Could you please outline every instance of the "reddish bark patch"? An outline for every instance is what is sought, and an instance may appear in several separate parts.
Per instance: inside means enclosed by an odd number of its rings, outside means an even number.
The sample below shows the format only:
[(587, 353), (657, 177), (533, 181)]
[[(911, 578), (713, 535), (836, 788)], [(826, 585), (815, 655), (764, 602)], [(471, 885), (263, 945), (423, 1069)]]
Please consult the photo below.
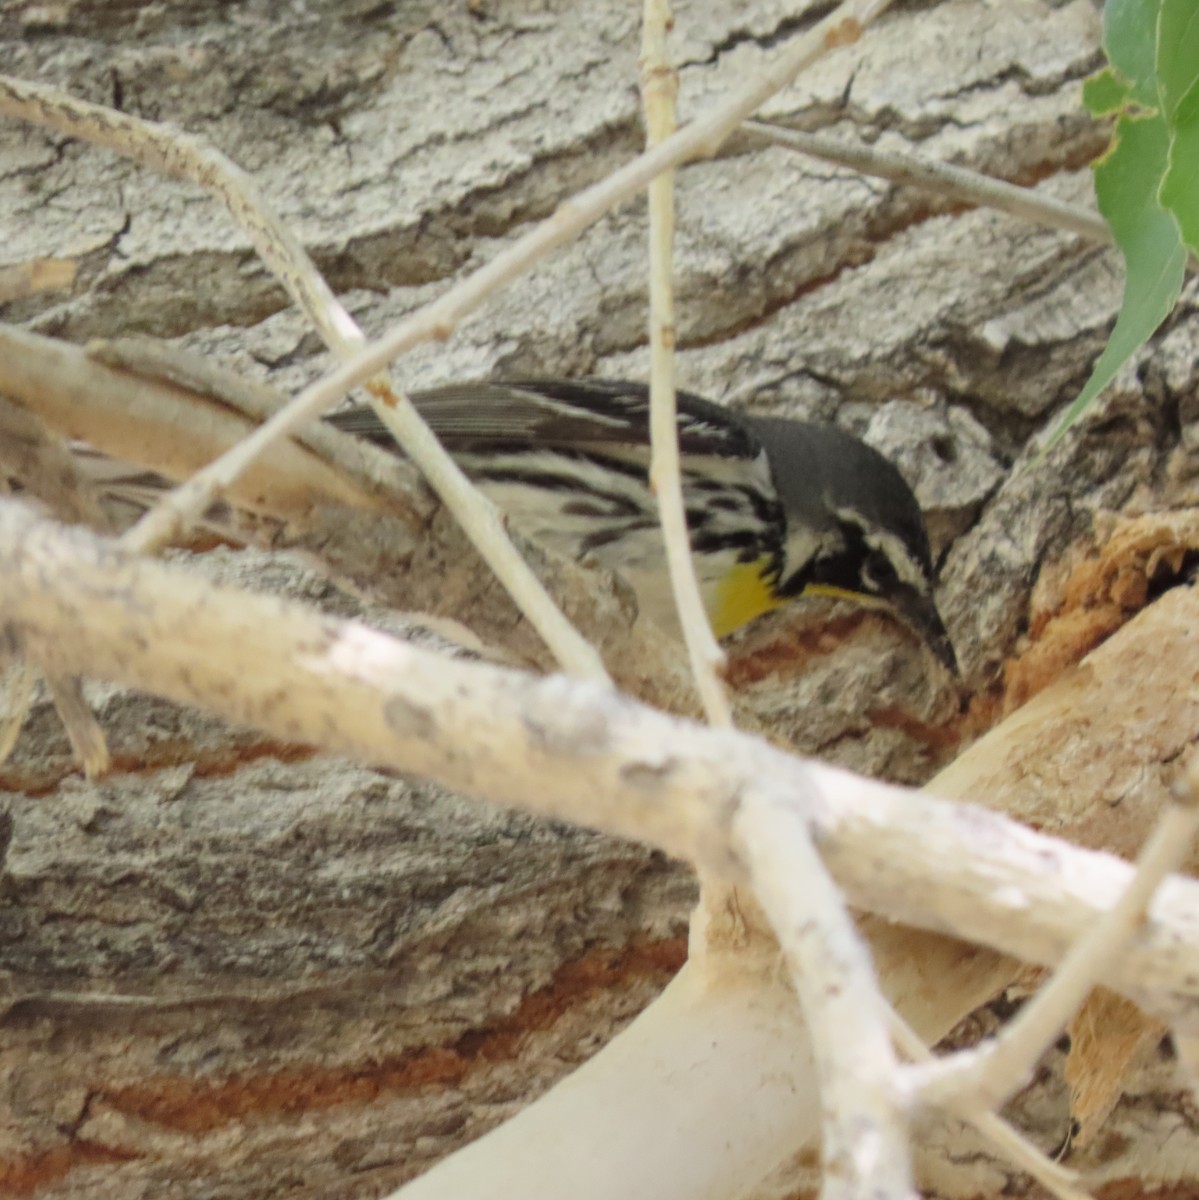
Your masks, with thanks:
[(956, 748), (962, 739), (961, 731), (954, 725), (932, 725), (919, 719), (905, 709), (892, 707), (871, 710), (868, 716), (869, 723), (874, 727), (898, 730), (910, 739), (933, 751), (946, 752)]
[(125, 1114), (172, 1129), (192, 1133), (207, 1132), (246, 1117), (315, 1110), (348, 1103), (367, 1104), (382, 1094), (456, 1085), (481, 1064), (508, 1061), (519, 1055), (523, 1039), (530, 1033), (547, 1029), (569, 1010), (600, 993), (615, 990), (646, 979), (659, 980), (664, 985), (686, 960), (686, 938), (677, 938), (616, 948), (599, 948), (560, 968), (551, 984), (527, 996), (510, 1016), (464, 1034), (448, 1045), (410, 1051), (385, 1060), (348, 1067), (294, 1069), (253, 1076), (244, 1074), (213, 1081), (174, 1076), (156, 1077), (131, 1086), (102, 1093), (104, 1102)]
[[(198, 778), (219, 778), (231, 775), (249, 763), (270, 758), (285, 763), (303, 762), (318, 753), (313, 747), (268, 739), (256, 740), (247, 744), (222, 747), (219, 752), (198, 754), (195, 743), (185, 739), (165, 739), (156, 743), (139, 756), (113, 754), (111, 774), (132, 774), (147, 773), (189, 764)], [(66, 778), (80, 775), (81, 771), (73, 761), (64, 758), (59, 766), (48, 765), (39, 770), (8, 766), (0, 772), (0, 790), (17, 792), (35, 799), (54, 793)]]
[(1151, 514), (1118, 522), (1101, 548), (1073, 567), (1054, 591), (1031, 615), (1026, 647), (1005, 666), (1003, 714), (1014, 711), (1096, 648), (1149, 602), (1154, 591), (1175, 583), (1199, 547), (1199, 511), (1185, 510), (1180, 512)]
[(129, 1161), (134, 1156), (84, 1142), (70, 1141), (46, 1151), (7, 1160), (0, 1159), (0, 1195), (14, 1197), (30, 1195), (64, 1177), (78, 1166)]
[(787, 630), (763, 645), (743, 654), (730, 656), (726, 677), (729, 686), (735, 689), (751, 685), (774, 675), (794, 673), (812, 659), (832, 653), (855, 633), (869, 614), (862, 612), (852, 612), (834, 617), (821, 623)]
[(1091, 1191), (1098, 1200), (1194, 1200), (1196, 1193), (1194, 1180), (1185, 1180), (1169, 1184), (1153, 1185), (1137, 1177), (1111, 1181)]

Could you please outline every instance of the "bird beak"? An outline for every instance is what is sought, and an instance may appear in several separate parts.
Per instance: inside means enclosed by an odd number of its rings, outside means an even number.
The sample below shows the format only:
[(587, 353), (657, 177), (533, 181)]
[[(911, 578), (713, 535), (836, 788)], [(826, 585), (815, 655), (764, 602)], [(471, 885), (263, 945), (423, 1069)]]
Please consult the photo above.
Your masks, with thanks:
[(960, 670), (951, 640), (931, 596), (910, 587), (901, 587), (887, 597), (900, 619), (926, 643), (941, 663), (954, 675), (960, 677)]
[(828, 597), (891, 612), (928, 645), (940, 662), (956, 677), (960, 677), (960, 670), (952, 644), (939, 613), (931, 597), (910, 586), (900, 585), (893, 588), (884, 597), (821, 583), (813, 583), (804, 588), (803, 594)]

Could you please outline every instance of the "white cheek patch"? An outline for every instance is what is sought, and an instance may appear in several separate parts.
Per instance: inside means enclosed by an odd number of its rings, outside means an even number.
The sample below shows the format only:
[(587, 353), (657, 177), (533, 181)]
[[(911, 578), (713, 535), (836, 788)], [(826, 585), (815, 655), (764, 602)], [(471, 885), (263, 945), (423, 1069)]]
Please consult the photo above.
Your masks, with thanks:
[(802, 528), (789, 532), (785, 540), (784, 551), (785, 574), (789, 574), (810, 559), (819, 550), (819, 538), (812, 530)]
[(930, 582), (918, 562), (913, 559), (903, 541), (895, 535), (885, 531), (877, 531), (870, 533), (864, 533), (864, 539), (870, 547), (883, 553), (893, 566), (900, 580), (920, 592), (925, 593), (930, 590)]
[(912, 555), (901, 538), (887, 530), (868, 527), (861, 515), (849, 510), (837, 510), (836, 514), (839, 519), (857, 526), (862, 532), (863, 539), (867, 546), (885, 556), (894, 569), (899, 580), (922, 594), (930, 594), (931, 584), (920, 564)]

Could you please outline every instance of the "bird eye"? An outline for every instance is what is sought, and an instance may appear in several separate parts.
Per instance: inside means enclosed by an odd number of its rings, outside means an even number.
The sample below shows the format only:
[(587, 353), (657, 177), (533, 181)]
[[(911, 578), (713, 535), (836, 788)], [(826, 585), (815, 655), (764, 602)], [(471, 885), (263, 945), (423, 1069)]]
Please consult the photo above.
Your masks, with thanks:
[(885, 555), (876, 553), (869, 557), (863, 567), (863, 580), (877, 592), (886, 592), (898, 582), (898, 575), (892, 563)]

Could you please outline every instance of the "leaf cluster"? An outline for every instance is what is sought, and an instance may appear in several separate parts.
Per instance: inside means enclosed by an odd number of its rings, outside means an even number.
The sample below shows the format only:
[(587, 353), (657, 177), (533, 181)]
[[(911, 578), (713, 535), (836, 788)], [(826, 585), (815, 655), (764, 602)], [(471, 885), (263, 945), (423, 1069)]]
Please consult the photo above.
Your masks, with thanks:
[(1059, 439), (1172, 311), (1180, 298), (1188, 256), (1199, 252), (1199, 6), (1192, 0), (1106, 0), (1104, 24), (1104, 46), (1109, 65), (1086, 82), (1083, 100), (1094, 117), (1115, 117), (1111, 146), (1093, 166), (1097, 201), (1125, 261), (1126, 273), (1122, 306), (1108, 343), (1082, 390), (1050, 438), (1047, 449)]

